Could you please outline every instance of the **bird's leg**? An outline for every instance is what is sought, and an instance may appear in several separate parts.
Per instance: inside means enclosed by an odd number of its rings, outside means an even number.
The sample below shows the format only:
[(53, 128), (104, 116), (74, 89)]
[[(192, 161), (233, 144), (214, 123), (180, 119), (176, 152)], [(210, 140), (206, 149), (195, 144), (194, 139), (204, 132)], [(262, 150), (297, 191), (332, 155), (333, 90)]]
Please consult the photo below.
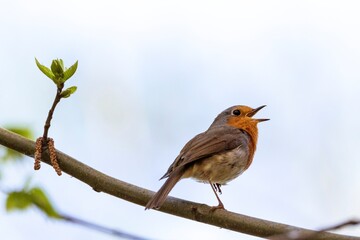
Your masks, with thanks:
[(214, 184), (210, 182), (209, 182), (212, 189), (219, 203), (218, 206), (214, 207), (213, 208), (212, 206), (213, 210), (220, 209), (225, 209), (223, 204), (220, 199), (217, 193), (216, 192), (218, 188), (221, 193), (220, 186), (222, 185), (218, 184)]
[(214, 184), (217, 186), (217, 190), (221, 195), (222, 193), (221, 188), (221, 184), (217, 183)]
[(218, 191), (216, 183), (211, 185), (214, 187), (214, 188), (216, 192)]
[(215, 191), (220, 193), (221, 195), (222, 193), (221, 188), (221, 184), (217, 183), (213, 183), (212, 186), (214, 187)]

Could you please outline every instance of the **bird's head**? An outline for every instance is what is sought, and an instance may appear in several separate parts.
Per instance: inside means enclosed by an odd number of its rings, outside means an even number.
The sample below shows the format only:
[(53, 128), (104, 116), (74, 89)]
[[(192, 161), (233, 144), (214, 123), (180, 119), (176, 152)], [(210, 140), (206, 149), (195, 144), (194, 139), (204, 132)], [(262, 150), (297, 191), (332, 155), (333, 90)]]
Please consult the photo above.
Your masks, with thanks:
[(237, 128), (244, 128), (244, 129), (249, 126), (252, 126), (256, 127), (257, 123), (270, 120), (271, 119), (260, 118), (258, 119), (253, 117), (256, 113), (266, 106), (266, 105), (261, 106), (256, 108), (252, 108), (247, 106), (241, 105), (237, 105), (229, 108), (220, 113), (216, 118), (211, 126), (215, 126), (222, 125), (226, 124)]

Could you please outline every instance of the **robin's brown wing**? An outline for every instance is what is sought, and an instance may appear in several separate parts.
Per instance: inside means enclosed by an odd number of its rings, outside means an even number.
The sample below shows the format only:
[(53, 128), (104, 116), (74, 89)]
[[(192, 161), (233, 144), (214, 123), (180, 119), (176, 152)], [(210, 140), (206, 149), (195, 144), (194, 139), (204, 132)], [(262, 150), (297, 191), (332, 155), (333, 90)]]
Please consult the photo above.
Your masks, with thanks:
[[(249, 135), (244, 131), (233, 127), (227, 126), (220, 126), (222, 127), (211, 128), (204, 132), (197, 135), (186, 144), (180, 152), (180, 153), (175, 160), (170, 166), (168, 170), (165, 174), (161, 179), (168, 177), (173, 171), (185, 165), (195, 161), (201, 159), (229, 150), (233, 149), (241, 145), (245, 147), (247, 146), (250, 139)], [(247, 151), (249, 150), (245, 149)]]

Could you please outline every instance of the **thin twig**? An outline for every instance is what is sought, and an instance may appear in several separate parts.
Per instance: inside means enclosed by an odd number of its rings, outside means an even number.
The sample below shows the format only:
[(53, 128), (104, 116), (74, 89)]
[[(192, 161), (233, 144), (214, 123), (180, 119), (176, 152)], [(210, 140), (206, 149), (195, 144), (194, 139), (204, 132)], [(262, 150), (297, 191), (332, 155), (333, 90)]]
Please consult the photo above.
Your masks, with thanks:
[(61, 169), (59, 166), (54, 146), (54, 141), (52, 138), (48, 138), (48, 133), (51, 126), (51, 121), (53, 117), (54, 112), (57, 105), (60, 101), (62, 97), (61, 98), (61, 93), (64, 86), (64, 84), (59, 84), (61, 85), (57, 86), (57, 91), (52, 105), (50, 110), (49, 110), (47, 118), (45, 123), (44, 128), (43, 136), (37, 139), (37, 143), (42, 142), (41, 149), (39, 149), (39, 145), (37, 145), (35, 153), (35, 160), (34, 167), (35, 171), (40, 169), (40, 164), (39, 160), (41, 160), (42, 156), (43, 148), (44, 150), (48, 149), (50, 153), (50, 156), (51, 164), (55, 170), (59, 177), (60, 175), (61, 177)]
[[(312, 233), (315, 231), (292, 226), (247, 216), (224, 210), (220, 210), (212, 211), (212, 207), (205, 205), (171, 197), (168, 197), (163, 206), (158, 210), (163, 212), (200, 222), (243, 233), (255, 236), (267, 238), (271, 236), (282, 234), (292, 231), (300, 231), (305, 234)], [(104, 192), (119, 198), (144, 206), (154, 194), (153, 192), (108, 176), (90, 167), (59, 151), (57, 151), (58, 160), (63, 171), (92, 187), (96, 192)], [(0, 128), (0, 144), (31, 157), (33, 157), (35, 149), (35, 143), (32, 141), (21, 136)], [(327, 232), (321, 232), (311, 239), (318, 240), (360, 240), (360, 237), (356, 237), (336, 234)], [(49, 164), (50, 160), (48, 154), (44, 153), (43, 161)]]
[(352, 220), (348, 220), (341, 223), (339, 223), (335, 225), (323, 228), (319, 230), (320, 232), (331, 231), (335, 230), (348, 226), (354, 225), (358, 225), (360, 224), (360, 220), (356, 219), (350, 219)]
[(60, 102), (61, 98), (61, 93), (64, 86), (64, 84), (61, 84), (61, 85), (57, 87), (57, 91), (51, 109), (49, 110), (47, 118), (44, 127), (43, 140), (43, 145), (46, 146), (47, 144), (48, 132), (51, 125), (51, 121), (56, 107), (59, 102)]
[(339, 229), (347, 226), (360, 224), (360, 221), (352, 219), (353, 220), (348, 220), (344, 222), (331, 226), (327, 227), (325, 227), (317, 231), (315, 231), (311, 233), (305, 233), (297, 230), (293, 230), (285, 233), (276, 235), (269, 237), (270, 240), (307, 240), (316, 238), (318, 234)]
[(96, 224), (77, 218), (67, 215), (60, 215), (60, 218), (66, 221), (86, 227), (91, 229), (109, 234), (114, 235), (114, 236), (126, 239), (135, 240), (148, 240), (148, 239), (130, 234), (114, 229), (109, 228)]

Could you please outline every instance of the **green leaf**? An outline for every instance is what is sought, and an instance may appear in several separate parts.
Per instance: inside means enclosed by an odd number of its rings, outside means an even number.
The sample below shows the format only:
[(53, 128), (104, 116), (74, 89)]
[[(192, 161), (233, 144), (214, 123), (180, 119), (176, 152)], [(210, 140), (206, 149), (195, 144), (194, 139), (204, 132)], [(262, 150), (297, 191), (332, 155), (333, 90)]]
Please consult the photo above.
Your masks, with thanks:
[(61, 218), (60, 214), (55, 210), (48, 198), (41, 188), (37, 187), (27, 190), (28, 186), (25, 186), (22, 191), (18, 191), (10, 192), (7, 197), (6, 202), (6, 211), (20, 210), (24, 210), (32, 206), (36, 207), (49, 217), (52, 218)]
[(32, 202), (32, 200), (28, 193), (21, 191), (19, 192), (11, 192), (8, 196), (6, 200), (6, 210), (8, 211), (19, 210), (23, 210), (31, 206)]
[(51, 71), (56, 75), (54, 76), (59, 76), (63, 74), (65, 70), (64, 66), (63, 61), (62, 59), (55, 59), (54, 61), (53, 59), (51, 66)]
[(63, 60), (61, 59), (59, 59), (57, 60), (63, 72), (67, 69), (64, 67), (64, 65)]
[(32, 203), (36, 206), (42, 211), (49, 217), (54, 218), (60, 218), (60, 217), (59, 213), (55, 210), (45, 193), (44, 194), (43, 190), (37, 187), (34, 188), (32, 188), (29, 192), (30, 197), (31, 195)]
[(67, 90), (62, 91), (60, 95), (62, 98), (66, 98), (70, 97), (70, 95), (74, 93), (77, 89), (77, 87), (75, 86), (73, 86), (66, 89)]
[(52, 73), (55, 75), (54, 82), (58, 85), (59, 85), (64, 82), (63, 80), (65, 68), (64, 69), (63, 60), (61, 59), (56, 59), (52, 61), (51, 68)]
[(55, 77), (55, 76), (51, 70), (45, 66), (39, 63), (39, 62), (35, 57), (36, 64), (40, 70), (41, 71), (48, 77), (54, 81)]
[(73, 65), (64, 72), (63, 80), (62, 84), (63, 83), (67, 80), (73, 76), (77, 69), (78, 65), (78, 61), (76, 61)]

